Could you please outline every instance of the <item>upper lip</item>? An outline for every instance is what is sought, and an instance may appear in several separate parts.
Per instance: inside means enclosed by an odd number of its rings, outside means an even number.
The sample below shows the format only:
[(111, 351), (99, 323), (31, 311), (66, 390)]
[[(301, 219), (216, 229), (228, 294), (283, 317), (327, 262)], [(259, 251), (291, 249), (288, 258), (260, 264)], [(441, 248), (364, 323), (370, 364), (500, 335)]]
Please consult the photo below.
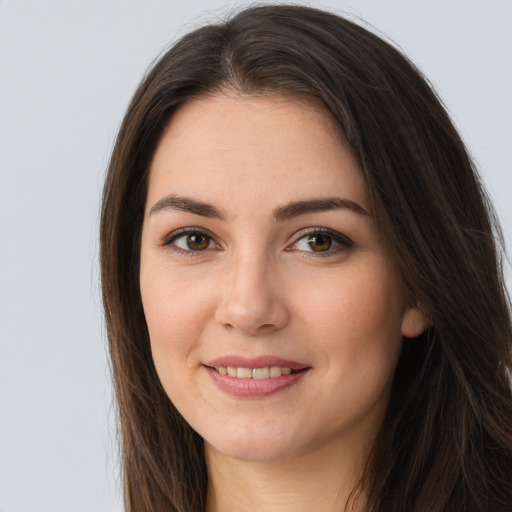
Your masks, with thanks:
[(235, 355), (229, 355), (216, 358), (204, 364), (210, 367), (230, 367), (259, 368), (276, 366), (289, 368), (293, 370), (301, 370), (309, 367), (309, 365), (294, 361), (289, 360), (282, 358), (268, 355), (264, 356), (251, 357)]

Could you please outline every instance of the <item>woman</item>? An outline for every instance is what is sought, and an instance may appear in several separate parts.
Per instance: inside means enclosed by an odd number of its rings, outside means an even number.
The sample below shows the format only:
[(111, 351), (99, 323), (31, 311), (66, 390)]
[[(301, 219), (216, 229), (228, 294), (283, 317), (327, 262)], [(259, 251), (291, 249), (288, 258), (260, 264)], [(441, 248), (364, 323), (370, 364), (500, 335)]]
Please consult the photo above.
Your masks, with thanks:
[(134, 95), (118, 135), (105, 185), (102, 216), (101, 251), (103, 291), (121, 430), (126, 509), (133, 511), (319, 510), (382, 511), (512, 511), (512, 400), (510, 387), (511, 321), (495, 242), (499, 228), (463, 144), (440, 103), (418, 71), (396, 50), (364, 29), (335, 15), (304, 7), (268, 6), (247, 9), (223, 24), (206, 26), (185, 36), (154, 65)]

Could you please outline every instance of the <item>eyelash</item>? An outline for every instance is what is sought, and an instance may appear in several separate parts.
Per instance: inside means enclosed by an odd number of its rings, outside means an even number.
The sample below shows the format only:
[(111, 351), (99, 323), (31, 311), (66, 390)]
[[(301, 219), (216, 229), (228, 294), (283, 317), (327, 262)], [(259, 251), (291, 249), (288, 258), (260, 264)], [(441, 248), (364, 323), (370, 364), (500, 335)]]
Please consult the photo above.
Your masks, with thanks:
[[(354, 242), (346, 236), (336, 231), (326, 228), (314, 227), (316, 228), (308, 228), (301, 230), (295, 234), (293, 243), (286, 248), (287, 251), (294, 251), (293, 246), (297, 245), (300, 241), (309, 237), (311, 238), (316, 235), (328, 237), (331, 241), (330, 245), (325, 251), (299, 250), (300, 251), (318, 256), (325, 257), (333, 255), (350, 248), (354, 245)], [(333, 241), (336, 245), (334, 248), (330, 249)], [(309, 244), (309, 240), (305, 242)]]
[[(219, 244), (217, 244), (211, 234), (202, 228), (194, 227), (188, 227), (175, 230), (163, 240), (162, 246), (169, 247), (174, 251), (191, 257), (198, 256), (212, 247), (209, 247), (211, 243), (215, 244), (216, 248), (220, 248)], [(329, 247), (323, 251), (319, 251), (298, 249), (298, 251), (324, 257), (329, 256), (350, 248), (354, 245), (353, 241), (344, 235), (336, 231), (326, 228), (314, 227), (316, 228), (308, 228), (301, 230), (294, 235), (294, 241), (285, 248), (287, 252), (295, 251), (294, 246), (307, 237), (320, 236), (324, 236), (330, 239)], [(203, 249), (196, 250), (190, 249), (185, 249), (176, 245), (176, 241), (192, 235), (198, 235), (209, 240), (208, 246)], [(337, 245), (331, 249), (333, 242)], [(310, 240), (305, 242), (309, 244)]]
[(196, 227), (189, 227), (176, 230), (169, 234), (163, 241), (162, 246), (169, 247), (174, 251), (184, 255), (193, 257), (199, 255), (211, 247), (200, 250), (185, 249), (176, 245), (177, 240), (193, 235), (199, 235), (209, 240), (209, 245), (212, 241), (218, 249), (220, 246), (215, 242), (213, 237), (204, 229)]

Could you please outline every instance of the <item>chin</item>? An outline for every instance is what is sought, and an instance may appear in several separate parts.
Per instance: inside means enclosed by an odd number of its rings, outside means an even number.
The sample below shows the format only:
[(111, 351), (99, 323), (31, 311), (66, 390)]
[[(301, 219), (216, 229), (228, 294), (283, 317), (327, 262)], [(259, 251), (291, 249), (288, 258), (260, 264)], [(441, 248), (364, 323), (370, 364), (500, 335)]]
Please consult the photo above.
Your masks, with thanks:
[(204, 437), (207, 445), (213, 450), (228, 457), (243, 461), (260, 462), (274, 462), (281, 461), (292, 458), (300, 454), (301, 450), (306, 448), (304, 441), (293, 436), (288, 429), (282, 430), (274, 428), (268, 430), (255, 428), (247, 429), (240, 428), (229, 431), (224, 429), (223, 435), (214, 435)]
[(273, 462), (282, 461), (293, 457), (293, 451), (285, 447), (275, 447), (275, 444), (268, 444), (261, 442), (248, 441), (244, 442), (229, 443), (226, 445), (215, 446), (208, 443), (215, 451), (220, 453), (224, 456), (241, 461), (250, 462)]

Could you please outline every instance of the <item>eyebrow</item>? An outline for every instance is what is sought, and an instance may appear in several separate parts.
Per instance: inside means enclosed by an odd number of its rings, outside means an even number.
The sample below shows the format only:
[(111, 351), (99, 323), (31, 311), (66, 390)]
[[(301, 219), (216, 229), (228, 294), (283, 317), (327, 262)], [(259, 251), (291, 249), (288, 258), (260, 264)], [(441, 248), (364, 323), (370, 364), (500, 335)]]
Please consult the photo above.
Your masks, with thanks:
[[(276, 222), (283, 222), (302, 215), (319, 212), (340, 209), (344, 209), (360, 215), (370, 216), (367, 210), (357, 203), (347, 199), (335, 197), (328, 197), (326, 198), (317, 198), (291, 202), (283, 206), (277, 208), (273, 213), (273, 220)], [(226, 220), (226, 214), (211, 204), (198, 200), (187, 197), (183, 197), (170, 195), (163, 198), (156, 202), (150, 210), (149, 214), (152, 215), (164, 210), (176, 210), (194, 214), (209, 218), (213, 218), (221, 220)]]
[(213, 218), (222, 220), (226, 220), (226, 215), (215, 207), (214, 206), (204, 202), (186, 197), (181, 197), (170, 195), (161, 199), (154, 204), (150, 210), (149, 214), (152, 215), (163, 210), (176, 210), (194, 214), (209, 218)]
[(324, 198), (305, 200), (293, 202), (278, 208), (274, 212), (273, 217), (275, 221), (280, 222), (286, 221), (301, 215), (318, 212), (340, 209), (344, 209), (360, 215), (370, 216), (368, 212), (362, 206), (355, 202), (347, 199), (335, 197), (327, 197), (329, 198)]

